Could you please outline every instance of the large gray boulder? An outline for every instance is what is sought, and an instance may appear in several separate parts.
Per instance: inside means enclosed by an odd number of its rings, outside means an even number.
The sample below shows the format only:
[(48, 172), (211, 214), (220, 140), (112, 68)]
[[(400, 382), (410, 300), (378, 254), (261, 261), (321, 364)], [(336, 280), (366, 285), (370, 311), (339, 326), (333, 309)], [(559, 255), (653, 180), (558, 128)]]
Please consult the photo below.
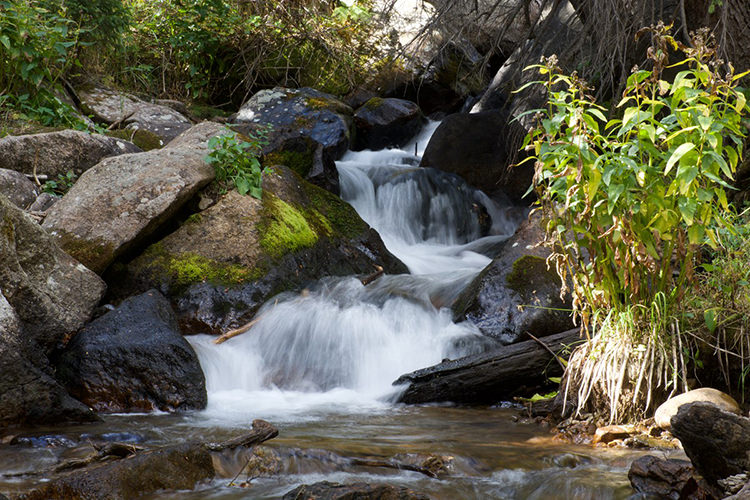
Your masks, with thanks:
[(214, 168), (203, 160), (207, 151), (207, 142), (210, 137), (228, 132), (226, 128), (216, 123), (204, 122), (187, 131), (164, 149), (109, 158), (84, 173), (66, 195), (49, 210), (43, 226), (67, 252), (91, 269), (99, 273), (103, 272), (114, 259), (136, 246), (155, 231), (201, 188), (214, 179)]
[(311, 137), (336, 159), (342, 156), (349, 147), (351, 136), (353, 110), (348, 106), (331, 95), (310, 88), (292, 89), (278, 87), (271, 90), (263, 90), (255, 94), (243, 105), (235, 116), (235, 121), (266, 126), (270, 125), (275, 136), (282, 134)]
[(671, 398), (659, 406), (654, 415), (655, 424), (659, 427), (665, 429), (669, 429), (671, 418), (676, 415), (679, 409), (682, 405), (694, 402), (703, 402), (713, 404), (722, 410), (737, 414), (741, 414), (741, 409), (738, 403), (730, 396), (716, 389), (710, 388), (699, 388), (678, 395)]
[(125, 300), (115, 309), (89, 323), (69, 342), (56, 365), (58, 377), (73, 396), (100, 412), (118, 412), (159, 410), (168, 411), (204, 408), (207, 401), (205, 379), (195, 352), (180, 332), (175, 315), (168, 301), (158, 291), (152, 290), (141, 295)]
[(540, 246), (543, 236), (538, 213), (524, 222), (505, 244), (499, 256), (480, 273), (466, 288), (455, 302), (453, 308), (455, 319), (472, 321), (486, 335), (507, 344), (529, 339), (526, 331), (538, 337), (573, 329), (569, 300), (560, 299), (560, 280), (554, 269), (547, 269), (546, 258), (549, 250)]
[(72, 130), (64, 130), (55, 132), (16, 136), (7, 136), (0, 139), (0, 168), (13, 170), (26, 174), (46, 175), (52, 178), (70, 171), (79, 175), (105, 158), (130, 153), (141, 152), (140, 148), (127, 141), (101, 135)]
[(21, 322), (6, 298), (0, 292), (0, 374), (0, 428), (12, 425), (29, 425), (71, 422), (91, 421), (97, 419), (89, 408), (69, 396), (61, 385), (52, 378), (44, 356), (33, 354), (33, 347), (24, 339)]
[(150, 103), (142, 100), (133, 95), (102, 87), (94, 87), (77, 89), (82, 109), (86, 113), (92, 115), (95, 120), (107, 124), (113, 124), (119, 121), (129, 129), (146, 130), (160, 137), (162, 145), (166, 144), (183, 132), (191, 127), (192, 123), (188, 118), (172, 108), (159, 104)]
[(31, 206), (38, 196), (37, 186), (21, 173), (13, 170), (4, 169), (0, 168), (0, 194), (5, 195), (12, 203), (20, 208), (25, 209)]
[(213, 206), (191, 217), (177, 230), (151, 246), (140, 256), (128, 264), (126, 270), (115, 279), (114, 294), (126, 296), (151, 288), (159, 289), (173, 301), (185, 332), (217, 332), (246, 323), (264, 302), (281, 291), (296, 289), (323, 276), (341, 276), (373, 273), (378, 265), (390, 273), (406, 272), (405, 266), (388, 252), (377, 233), (368, 226), (349, 205), (336, 196), (303, 180), (289, 168), (279, 166), (263, 174), (262, 200), (230, 191)]
[(90, 319), (92, 312), (104, 294), (106, 286), (99, 277), (60, 249), (49, 235), (31, 218), (0, 194), (0, 290), (17, 313), (24, 338), (34, 342), (48, 352), (68, 334), (76, 331)]

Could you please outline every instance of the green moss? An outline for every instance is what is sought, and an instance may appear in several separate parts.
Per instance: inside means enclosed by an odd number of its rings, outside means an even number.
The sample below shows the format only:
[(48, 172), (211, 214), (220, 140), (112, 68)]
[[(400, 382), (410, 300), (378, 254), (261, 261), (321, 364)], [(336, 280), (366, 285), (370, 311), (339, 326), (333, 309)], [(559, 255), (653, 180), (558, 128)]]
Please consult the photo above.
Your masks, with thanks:
[(65, 252), (93, 271), (99, 273), (104, 271), (114, 258), (114, 247), (112, 243), (100, 238), (89, 240), (61, 230), (57, 230), (58, 236), (58, 244)]
[(188, 110), (191, 115), (201, 120), (208, 120), (215, 117), (226, 117), (232, 114), (227, 112), (211, 106), (197, 104), (193, 104), (189, 105)]
[(106, 131), (106, 135), (132, 142), (144, 151), (147, 151), (160, 148), (164, 146), (162, 139), (157, 135), (152, 132), (142, 129), (135, 130), (135, 131), (127, 129), (119, 129), (119, 130)]
[(201, 215), (200, 211), (189, 216), (185, 221), (186, 224), (195, 224), (199, 223), (202, 219), (202, 213)]
[(326, 109), (330, 107), (331, 103), (327, 99), (315, 97), (309, 97), (306, 101), (307, 105), (312, 109)]
[(506, 276), (506, 283), (510, 288), (523, 295), (532, 283), (537, 283), (545, 276), (549, 275), (551, 271), (547, 269), (546, 259), (537, 256), (529, 255), (525, 255), (514, 261), (512, 269)]
[(264, 157), (264, 166), (283, 165), (288, 167), (304, 178), (307, 176), (314, 162), (314, 152), (310, 150), (303, 152), (287, 150), (271, 152)]
[(287, 254), (305, 248), (312, 247), (318, 240), (318, 235), (301, 210), (283, 201), (271, 193), (266, 192), (263, 197), (264, 210), (263, 223), (259, 229), (261, 234), (260, 245), (269, 256), (277, 259)]
[(362, 106), (365, 108), (372, 111), (380, 107), (383, 103), (383, 99), (378, 97), (374, 97), (370, 99)]
[(306, 116), (300, 115), (293, 122), (295, 127), (300, 129), (307, 128), (311, 128), (314, 124), (312, 120), (308, 117)]
[(342, 200), (330, 192), (312, 184), (306, 183), (304, 186), (312, 206), (317, 214), (316, 217), (320, 217), (325, 223), (328, 234), (332, 235), (337, 234), (345, 238), (355, 238), (360, 236), (370, 227), (361, 219), (352, 206)]

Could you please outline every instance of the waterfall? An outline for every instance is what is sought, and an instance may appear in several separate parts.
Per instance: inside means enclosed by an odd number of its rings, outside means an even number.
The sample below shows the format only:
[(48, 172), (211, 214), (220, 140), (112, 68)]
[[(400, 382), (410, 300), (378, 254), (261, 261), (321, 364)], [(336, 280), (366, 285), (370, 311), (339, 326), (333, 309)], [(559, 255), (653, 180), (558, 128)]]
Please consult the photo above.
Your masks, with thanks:
[(397, 391), (390, 384), (401, 374), (480, 350), (486, 341), (471, 323), (454, 323), (448, 307), (458, 294), (491, 259), (481, 253), (498, 245), (512, 234), (519, 221), (511, 206), (499, 206), (484, 194), (467, 186), (459, 177), (431, 169), (418, 168), (419, 158), (437, 124), (432, 123), (404, 149), (349, 152), (337, 163), (343, 199), (349, 202), (366, 222), (378, 231), (389, 250), (406, 264), (411, 274), (383, 277), (365, 287), (355, 277), (327, 278), (301, 293), (283, 293), (262, 306), (252, 330), (221, 345), (213, 345), (211, 336), (201, 335), (190, 338), (206, 375), (210, 414), (227, 418), (250, 413), (255, 416), (273, 415), (277, 419), (296, 414), (296, 418), (316, 412), (340, 409), (347, 411), (387, 404)]

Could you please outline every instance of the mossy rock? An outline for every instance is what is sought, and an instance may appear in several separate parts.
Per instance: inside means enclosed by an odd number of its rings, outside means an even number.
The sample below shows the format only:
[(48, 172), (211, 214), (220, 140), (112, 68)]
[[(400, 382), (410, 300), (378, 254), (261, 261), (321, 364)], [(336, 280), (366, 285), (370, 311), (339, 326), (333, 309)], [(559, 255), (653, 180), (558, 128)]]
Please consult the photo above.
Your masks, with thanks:
[(369, 274), (379, 265), (392, 273), (405, 272), (406, 268), (386, 250), (378, 235), (358, 216), (352, 207), (334, 195), (305, 181), (288, 167), (279, 166), (264, 174), (262, 200), (240, 195), (235, 191), (227, 192), (215, 205), (187, 219), (180, 228), (149, 248), (126, 266), (125, 271), (112, 280), (113, 293), (123, 297), (154, 286), (169, 296), (175, 304), (183, 326), (189, 331), (219, 331), (248, 321), (260, 305), (276, 293), (297, 288), (312, 280), (334, 275)]
[(144, 129), (119, 129), (105, 132), (108, 136), (130, 141), (144, 151), (148, 151), (161, 148), (164, 146), (164, 141), (159, 136), (154, 133)]

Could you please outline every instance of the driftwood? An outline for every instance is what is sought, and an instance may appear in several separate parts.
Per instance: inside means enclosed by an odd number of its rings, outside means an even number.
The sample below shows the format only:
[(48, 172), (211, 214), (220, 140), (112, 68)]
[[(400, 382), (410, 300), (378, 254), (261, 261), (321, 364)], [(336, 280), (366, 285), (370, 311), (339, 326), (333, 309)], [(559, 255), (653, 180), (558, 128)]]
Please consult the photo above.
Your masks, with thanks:
[(216, 338), (213, 342), (215, 344), (221, 344), (230, 339), (246, 332), (252, 328), (255, 324), (259, 322), (263, 315), (255, 318), (248, 323), (236, 329), (227, 332)]
[(371, 283), (384, 274), (384, 270), (383, 267), (379, 266), (375, 266), (377, 270), (373, 273), (361, 279), (361, 281), (362, 285), (366, 286)]
[(434, 470), (427, 466), (404, 463), (391, 460), (385, 460), (361, 458), (350, 458), (350, 465), (358, 466), (382, 468), (386, 468), (398, 470), (406, 470), (420, 473), (432, 478), (439, 478), (438, 474), (439, 470)]
[(255, 419), (252, 424), (252, 431), (241, 436), (219, 443), (209, 443), (205, 445), (208, 450), (217, 452), (229, 449), (234, 449), (240, 447), (249, 447), (257, 445), (278, 436), (278, 430), (271, 424), (266, 421), (259, 419)]
[(563, 370), (559, 363), (555, 362), (560, 354), (553, 354), (580, 340), (580, 331), (576, 329), (545, 337), (543, 346), (532, 340), (504, 346), (487, 353), (469, 356), (456, 360), (449, 361), (404, 375), (394, 382), (394, 385), (409, 384), (406, 390), (399, 398), (399, 402), (414, 404), (433, 402), (453, 402), (461, 404), (491, 404), (517, 396), (529, 396), (548, 384), (548, 377), (561, 375)]

